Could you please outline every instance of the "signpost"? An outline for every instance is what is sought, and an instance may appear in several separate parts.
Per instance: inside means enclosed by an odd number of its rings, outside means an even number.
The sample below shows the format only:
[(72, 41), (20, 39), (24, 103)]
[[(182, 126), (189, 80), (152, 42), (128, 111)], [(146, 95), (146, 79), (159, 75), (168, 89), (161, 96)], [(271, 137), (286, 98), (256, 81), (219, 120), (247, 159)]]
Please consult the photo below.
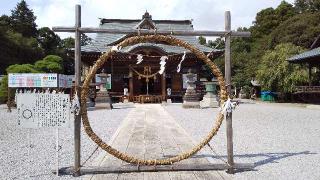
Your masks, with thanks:
[[(81, 61), (80, 38), (80, 33), (99, 33), (122, 34), (143, 35), (152, 34), (156, 33), (152, 30), (142, 29), (138, 31), (133, 29), (113, 29), (95, 28), (81, 27), (81, 9), (80, 5), (76, 5), (75, 10), (75, 22), (76, 22), (74, 27), (53, 27), (52, 30), (56, 32), (75, 32), (75, 81), (76, 88), (79, 92), (80, 82), (80, 65)], [(231, 37), (250, 37), (250, 32), (237, 32), (231, 30), (231, 18), (230, 11), (226, 11), (225, 16), (225, 31), (204, 31), (176, 30), (161, 30), (157, 31), (157, 34), (169, 35), (188, 36), (217, 36), (219, 37), (224, 36), (226, 40), (225, 53), (225, 77), (229, 95), (231, 95), (231, 59), (230, 57), (231, 49), (230, 45)], [(75, 160), (74, 163), (74, 175), (79, 177), (80, 173), (80, 128), (81, 116), (75, 116), (74, 139), (75, 148), (74, 155)], [(232, 114), (228, 113), (226, 118), (227, 120), (227, 148), (228, 158), (229, 172), (233, 173), (234, 164), (233, 155), (232, 125)]]
[(28, 128), (28, 140), (29, 144), (28, 151), (28, 157), (30, 157), (31, 141), (30, 135), (31, 129), (36, 128), (56, 128), (56, 147), (57, 157), (56, 161), (57, 169), (56, 175), (59, 176), (59, 152), (60, 148), (59, 143), (59, 128), (64, 127), (69, 127), (70, 121), (70, 95), (66, 94), (34, 93), (29, 92), (23, 93), (16, 93), (16, 97), (18, 115), (17, 126), (24, 128)]

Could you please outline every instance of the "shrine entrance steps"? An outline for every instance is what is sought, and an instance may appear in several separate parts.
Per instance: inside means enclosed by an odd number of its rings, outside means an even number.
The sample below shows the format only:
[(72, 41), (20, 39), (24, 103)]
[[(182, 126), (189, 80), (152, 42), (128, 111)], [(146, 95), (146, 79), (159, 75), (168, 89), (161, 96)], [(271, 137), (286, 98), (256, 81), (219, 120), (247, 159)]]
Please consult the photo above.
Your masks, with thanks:
[[(194, 142), (188, 134), (160, 104), (135, 104), (135, 108), (132, 109), (122, 123), (119, 128), (113, 136), (109, 144), (121, 151), (135, 156), (142, 159), (167, 158), (190, 149), (194, 146)], [(217, 179), (228, 179), (224, 171), (195, 171), (196, 167), (204, 167), (211, 163), (207, 159), (200, 156), (190, 158), (174, 164), (173, 166), (186, 168), (186, 171), (170, 171), (170, 168), (160, 170), (162, 166), (144, 166), (139, 168), (146, 170), (143, 172), (136, 172), (139, 171), (138, 166), (125, 163), (105, 152), (103, 152), (95, 159), (93, 165), (97, 171), (83, 176), (83, 178), (93, 180), (116, 179), (158, 179), (156, 180), (165, 179), (173, 180), (180, 179), (184, 180), (188, 179), (192, 180), (197, 179), (208, 179), (212, 180)], [(123, 171), (118, 171), (125, 169), (132, 170), (127, 172)], [(160, 172), (149, 172), (153, 170)], [(217, 164), (222, 162), (217, 160)], [(99, 174), (104, 172), (104, 174)]]

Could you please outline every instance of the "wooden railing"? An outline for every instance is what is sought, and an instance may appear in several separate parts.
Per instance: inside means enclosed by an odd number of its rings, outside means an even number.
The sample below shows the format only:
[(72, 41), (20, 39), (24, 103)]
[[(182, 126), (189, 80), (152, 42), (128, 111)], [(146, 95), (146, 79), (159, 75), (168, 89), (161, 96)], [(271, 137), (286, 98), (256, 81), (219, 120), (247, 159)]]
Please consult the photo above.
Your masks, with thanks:
[(315, 92), (319, 92), (320, 94), (320, 86), (296, 86), (296, 93), (300, 93)]

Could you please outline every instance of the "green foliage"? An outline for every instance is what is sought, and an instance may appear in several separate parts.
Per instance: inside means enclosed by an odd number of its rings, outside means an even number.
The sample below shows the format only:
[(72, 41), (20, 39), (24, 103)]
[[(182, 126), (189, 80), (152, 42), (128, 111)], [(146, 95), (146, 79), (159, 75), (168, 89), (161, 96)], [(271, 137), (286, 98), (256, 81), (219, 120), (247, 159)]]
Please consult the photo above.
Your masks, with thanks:
[(8, 86), (8, 82), (7, 84), (8, 80), (8, 76), (7, 75), (3, 77), (0, 84), (0, 105), (1, 103), (5, 103), (6, 99), (7, 101)]
[(316, 12), (320, 10), (320, 0), (296, 0), (295, 2), (295, 6), (299, 13), (308, 12)]
[(24, 37), (19, 33), (14, 32), (9, 30), (0, 34), (0, 50), (1, 54), (0, 59), (0, 74), (4, 74), (6, 67), (13, 64), (17, 64), (34, 63), (35, 60), (41, 58), (43, 54), (42, 49), (38, 47), (37, 41), (35, 38), (29, 37), (30, 38)]
[(61, 43), (63, 48), (70, 49), (70, 48), (74, 48), (75, 46), (75, 42), (74, 38), (70, 37), (63, 39)]
[(316, 12), (318, 13), (305, 13), (297, 15), (291, 18), (284, 22), (274, 30), (271, 34), (272, 43), (271, 46), (273, 47), (278, 44), (281, 43), (292, 43), (298, 46), (301, 46), (305, 48), (310, 48), (311, 45), (315, 39), (320, 33), (320, 12)]
[(43, 27), (38, 30), (38, 41), (41, 48), (44, 49), (44, 52), (46, 55), (51, 54), (55, 54), (59, 53), (59, 49), (61, 45), (61, 40), (59, 36), (57, 35), (51, 30), (47, 27)]
[(85, 34), (83, 34), (85, 33), (81, 34), (80, 45), (83, 46), (87, 45), (91, 43), (92, 39)]
[(294, 16), (297, 12), (295, 8), (290, 4), (285, 1), (282, 1), (281, 3), (276, 9), (270, 8), (265, 9), (257, 13), (256, 18), (254, 22), (254, 26), (251, 27), (253, 37), (257, 37), (259, 38), (269, 34), (273, 31), (273, 29), (280, 25), (281, 23)]
[(35, 68), (40, 71), (44, 72), (53, 73), (63, 73), (63, 69), (62, 62), (63, 61), (61, 57), (54, 55), (48, 55), (42, 60), (37, 61), (35, 64)]
[(36, 18), (33, 13), (33, 11), (29, 9), (27, 4), (25, 0), (20, 0), (22, 1), (18, 3), (14, 10), (11, 11), (10, 22), (12, 29), (17, 32), (22, 34), (25, 37), (36, 37), (37, 35), (37, 30), (36, 28), (37, 26), (35, 22)]
[(199, 35), (198, 40), (201, 45), (206, 45), (206, 38), (202, 36), (200, 36)]
[(7, 73), (37, 73), (40, 72), (36, 69), (35, 69), (34, 65), (30, 64), (14, 64), (16, 65), (11, 65), (6, 69)]
[(296, 85), (300, 85), (306, 83), (308, 79), (306, 68), (300, 66), (295, 64), (289, 64), (286, 60), (293, 55), (300, 53), (304, 50), (303, 49), (292, 44), (281, 44), (276, 46), (274, 50), (268, 51), (266, 53), (262, 58), (262, 62), (261, 63), (257, 74), (257, 78), (261, 85), (262, 85), (262, 89), (285, 93), (293, 92)]

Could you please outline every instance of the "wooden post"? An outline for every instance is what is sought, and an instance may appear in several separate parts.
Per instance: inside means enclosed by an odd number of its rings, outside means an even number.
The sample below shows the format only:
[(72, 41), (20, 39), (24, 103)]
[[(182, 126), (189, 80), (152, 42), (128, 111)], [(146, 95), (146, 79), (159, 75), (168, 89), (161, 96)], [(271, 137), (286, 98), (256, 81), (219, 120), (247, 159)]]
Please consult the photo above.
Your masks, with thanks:
[[(80, 100), (80, 96), (81, 76), (81, 68), (80, 70), (81, 62), (81, 50), (80, 41), (81, 35), (79, 30), (77, 29), (81, 27), (81, 6), (76, 4), (75, 9), (75, 29), (76, 27), (75, 36), (75, 85), (75, 89)], [(81, 116), (79, 115), (75, 115), (74, 128), (74, 176), (80, 176), (80, 162), (81, 158), (80, 153), (80, 144), (81, 120)]]
[(312, 86), (312, 66), (309, 62), (308, 67), (308, 76), (309, 82), (309, 86)]
[[(233, 150), (233, 138), (232, 119), (232, 113), (227, 113), (226, 117), (226, 121), (227, 141), (227, 149), (228, 159), (228, 163), (231, 168), (226, 172), (230, 173), (234, 173), (233, 165), (234, 167)], [(231, 34), (227, 34), (225, 37), (225, 78), (227, 89), (228, 95), (231, 95), (231, 44)], [(231, 29), (231, 16), (230, 11), (226, 11), (225, 14), (225, 31), (230, 33)]]
[(8, 85), (7, 92), (7, 104), (8, 110), (7, 111), (11, 113), (12, 112), (11, 107), (12, 103), (11, 102), (11, 97), (10, 88)]
[(162, 101), (165, 101), (166, 99), (166, 73), (164, 72), (161, 76), (161, 83), (162, 97)]
[(131, 68), (129, 66), (129, 97), (132, 97), (133, 99), (133, 80), (134, 76), (133, 78), (133, 72)]

